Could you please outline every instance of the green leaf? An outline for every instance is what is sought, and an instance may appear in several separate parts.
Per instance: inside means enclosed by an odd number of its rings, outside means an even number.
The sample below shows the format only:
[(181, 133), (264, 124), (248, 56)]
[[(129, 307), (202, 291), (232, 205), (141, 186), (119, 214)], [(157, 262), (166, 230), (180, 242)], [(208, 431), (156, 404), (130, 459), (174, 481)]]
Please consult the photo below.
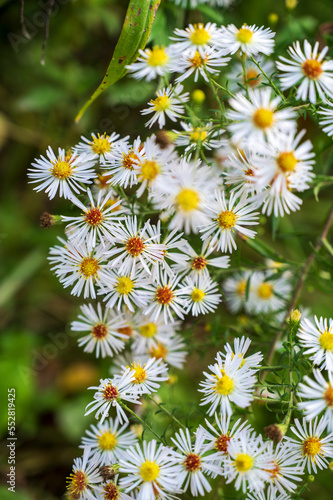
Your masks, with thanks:
[(107, 88), (112, 85), (124, 76), (127, 72), (126, 66), (136, 60), (140, 49), (144, 48), (148, 40), (155, 15), (161, 0), (130, 0), (122, 30), (106, 73), (100, 85), (89, 99), (80, 110), (75, 120), (77, 123), (86, 110), (95, 99)]
[(217, 22), (215, 23), (222, 24), (223, 22), (223, 15), (217, 9), (212, 7), (208, 5), (203, 4), (197, 6), (197, 10), (201, 11), (208, 19)]

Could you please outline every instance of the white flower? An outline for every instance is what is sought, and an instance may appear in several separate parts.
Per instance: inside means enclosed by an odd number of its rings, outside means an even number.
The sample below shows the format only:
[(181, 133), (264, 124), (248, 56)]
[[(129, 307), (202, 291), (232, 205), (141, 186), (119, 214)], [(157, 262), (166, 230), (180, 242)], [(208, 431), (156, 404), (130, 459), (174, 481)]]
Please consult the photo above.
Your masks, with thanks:
[(279, 491), (282, 495), (286, 491), (293, 492), (297, 487), (297, 482), (301, 481), (301, 477), (304, 473), (303, 463), (299, 463), (299, 457), (292, 453), (291, 449), (289, 446), (290, 441), (286, 438), (277, 444), (276, 448), (274, 449), (272, 441), (268, 441), (268, 448), (273, 458), (274, 463), (274, 467), (269, 471), (270, 475), (270, 481), (269, 490)]
[(219, 452), (207, 455), (206, 453), (207, 447), (204, 443), (205, 437), (203, 428), (198, 428), (195, 434), (195, 440), (192, 445), (189, 429), (186, 428), (185, 433), (181, 428), (172, 440), (181, 452), (174, 452), (173, 460), (181, 466), (181, 470), (177, 475), (178, 485), (186, 492), (190, 486), (190, 491), (193, 496), (204, 495), (205, 491), (210, 492), (212, 488), (205, 475), (213, 476), (222, 475), (222, 470), (216, 461), (220, 461), (221, 455)]
[(133, 166), (139, 161), (142, 161), (144, 157), (144, 151), (142, 148), (140, 136), (134, 142), (132, 146), (125, 143), (120, 144), (119, 146), (112, 155), (106, 153), (104, 162), (103, 162), (102, 167), (106, 170), (105, 175), (110, 175), (110, 184), (123, 186), (124, 188), (131, 187), (138, 183), (137, 172)]
[(241, 433), (238, 440), (233, 440), (228, 447), (228, 455), (225, 460), (224, 465), (224, 474), (227, 483), (234, 481), (236, 490), (241, 490), (245, 493), (247, 489), (258, 491), (263, 489), (265, 481), (268, 481), (270, 477), (270, 472), (275, 466), (272, 455), (267, 448), (267, 443), (263, 443), (261, 436), (249, 436), (248, 433)]
[(324, 127), (323, 128), (323, 132), (327, 133), (329, 137), (333, 135), (333, 102), (330, 101), (326, 99), (324, 104), (329, 106), (329, 108), (325, 108), (321, 107), (319, 112), (318, 110), (317, 112), (319, 115), (323, 115), (324, 119), (323, 117), (319, 122), (320, 126)]
[(217, 41), (218, 46), (225, 50), (225, 53), (232, 54), (236, 53), (239, 49), (243, 53), (249, 56), (258, 54), (259, 52), (269, 56), (274, 50), (274, 40), (273, 40), (275, 33), (268, 28), (260, 27), (253, 25), (249, 26), (245, 23), (239, 30), (235, 25), (231, 24), (226, 27), (221, 28)]
[(265, 313), (266, 314), (272, 311), (278, 311), (284, 307), (287, 299), (291, 292), (291, 285), (288, 279), (283, 275), (276, 279), (275, 280), (270, 271), (265, 273), (259, 271), (253, 273), (251, 277), (251, 291), (246, 309), (253, 314)]
[(227, 62), (231, 59), (228, 57), (221, 57), (224, 55), (224, 51), (217, 51), (208, 46), (201, 55), (198, 49), (193, 56), (193, 51), (191, 49), (187, 49), (181, 56), (180, 60), (175, 61), (174, 65), (171, 69), (171, 72), (182, 73), (176, 80), (177, 82), (181, 82), (190, 77), (194, 72), (194, 81), (196, 83), (200, 74), (206, 82), (209, 82), (209, 78), (208, 74), (214, 75), (219, 73), (219, 70), (214, 68), (219, 68), (227, 65)]
[(241, 310), (247, 304), (246, 299), (246, 292), (248, 284), (249, 279), (252, 273), (249, 271), (244, 272), (246, 273), (237, 274), (225, 280), (222, 285), (222, 288), (226, 298), (226, 302), (231, 312), (235, 314)]
[(195, 277), (193, 281), (191, 277), (185, 278), (184, 283), (181, 287), (182, 290), (183, 286), (186, 290), (184, 297), (187, 302), (186, 311), (187, 314), (191, 313), (194, 317), (200, 314), (206, 314), (215, 310), (221, 301), (221, 295), (218, 289), (217, 283), (210, 278), (208, 274), (200, 274)]
[(144, 50), (139, 50), (140, 55), (135, 62), (128, 66), (127, 67), (132, 77), (139, 79), (146, 79), (147, 82), (160, 76), (166, 75), (169, 71), (174, 59), (173, 54), (169, 47), (155, 45), (152, 49), (148, 48)]
[(80, 154), (84, 153), (88, 154), (90, 158), (103, 160), (106, 153), (110, 154), (112, 155), (114, 150), (122, 144), (126, 143), (129, 139), (129, 135), (119, 140), (120, 135), (114, 132), (109, 135), (105, 133), (101, 135), (98, 133), (97, 135), (92, 132), (90, 140), (83, 136), (80, 137), (83, 141), (78, 144), (73, 148), (74, 152)]
[(225, 256), (210, 258), (207, 257), (213, 252), (213, 248), (209, 246), (208, 242), (204, 242), (202, 246), (202, 251), (198, 254), (188, 243), (185, 252), (189, 255), (190, 259), (184, 262), (177, 262), (173, 267), (174, 271), (178, 273), (185, 274), (190, 273), (189, 276), (194, 279), (198, 275), (204, 274), (209, 276), (209, 273), (207, 267), (210, 266), (222, 269), (228, 268), (229, 266), (230, 256)]
[(151, 273), (150, 267), (158, 261), (162, 260), (164, 256), (165, 248), (163, 244), (157, 243), (159, 235), (156, 226), (151, 226), (148, 220), (140, 230), (139, 228), (136, 215), (133, 217), (127, 217), (124, 222), (114, 226), (112, 235), (114, 244), (117, 246), (108, 251), (107, 256), (112, 258), (109, 266), (117, 268), (118, 274), (134, 276), (136, 269), (143, 269), (149, 276)]
[(266, 492), (262, 491), (255, 493), (248, 493), (246, 499), (247, 500), (291, 500), (291, 497), (285, 493), (279, 493), (275, 490), (271, 488), (266, 491)]
[(182, 337), (179, 335), (175, 335), (170, 338), (167, 337), (160, 341), (155, 345), (148, 348), (148, 355), (157, 359), (161, 359), (171, 366), (182, 370), (187, 354), (188, 353), (184, 350), (185, 344)]
[(216, 178), (213, 177), (211, 169), (206, 166), (201, 166), (197, 163), (190, 163), (183, 159), (179, 162), (172, 164), (168, 172), (160, 176), (152, 193), (153, 203), (156, 208), (162, 210), (166, 210), (170, 215), (174, 214), (169, 224), (169, 228), (180, 230), (184, 228), (186, 234), (198, 231), (198, 226), (206, 224), (210, 219), (203, 212), (203, 207), (206, 201), (210, 199), (212, 190), (216, 187)]
[(96, 351), (97, 359), (101, 353), (102, 358), (116, 354), (123, 350), (125, 346), (124, 340), (128, 338), (125, 334), (121, 333), (121, 329), (126, 325), (123, 317), (119, 312), (115, 313), (112, 309), (106, 309), (103, 314), (100, 302), (98, 303), (96, 311), (91, 304), (85, 304), (81, 306), (81, 310), (82, 314), (78, 316), (79, 321), (72, 322), (71, 327), (72, 331), (88, 332), (90, 333), (79, 339), (78, 343), (80, 347), (85, 346), (84, 352), (91, 352)]
[(150, 296), (149, 290), (153, 290), (147, 278), (142, 276), (142, 273), (119, 273), (110, 269), (108, 269), (105, 274), (103, 282), (98, 293), (104, 296), (103, 299), (106, 303), (106, 307), (112, 308), (116, 306), (119, 311), (124, 303), (130, 311), (134, 312), (134, 306), (143, 307), (147, 304), (147, 301)]
[(119, 423), (128, 422), (128, 419), (124, 410), (121, 405), (122, 400), (137, 404), (141, 404), (139, 400), (139, 393), (132, 383), (134, 379), (134, 372), (129, 368), (120, 376), (116, 376), (111, 379), (100, 379), (100, 386), (93, 386), (88, 388), (96, 391), (92, 402), (87, 405), (85, 416), (97, 410), (95, 417), (97, 418), (101, 417), (100, 423), (103, 423), (106, 417), (109, 416), (110, 407), (115, 407)]
[(98, 493), (97, 500), (135, 500), (132, 496), (127, 495), (118, 485), (119, 481), (119, 474), (117, 474), (114, 479), (115, 480), (110, 480), (106, 482), (103, 482), (102, 487), (102, 491)]
[(209, 47), (216, 47), (216, 44), (219, 33), (218, 29), (215, 23), (207, 23), (205, 26), (202, 22), (194, 25), (190, 24), (186, 29), (175, 29), (174, 33), (179, 37), (169, 37), (173, 40), (177, 42), (171, 45), (174, 55), (179, 57), (185, 50), (189, 49), (194, 56), (197, 50), (204, 58), (204, 51)]
[(143, 450), (137, 443), (136, 447), (131, 446), (120, 461), (120, 472), (127, 475), (120, 480), (120, 486), (125, 488), (127, 493), (137, 488), (139, 492), (134, 496), (138, 500), (155, 500), (157, 495), (162, 499), (168, 498), (167, 492), (175, 493), (180, 489), (177, 486), (177, 478), (181, 468), (172, 461), (173, 452), (172, 449), (162, 444), (158, 446), (156, 440), (152, 439), (149, 443), (143, 440)]
[(322, 417), (319, 422), (315, 419), (310, 421), (308, 426), (306, 420), (303, 418), (303, 426), (299, 420), (295, 419), (295, 426), (291, 426), (291, 431), (296, 435), (298, 439), (286, 438), (293, 460), (298, 462), (301, 466), (306, 467), (309, 474), (313, 471), (317, 474), (317, 468), (322, 469), (329, 467), (327, 458), (333, 458), (333, 433), (331, 433), (325, 437), (321, 437), (321, 436), (325, 430), (327, 423), (324, 417)]
[(245, 228), (244, 225), (254, 225), (258, 224), (258, 212), (254, 212), (256, 205), (247, 201), (246, 199), (242, 198), (237, 202), (234, 194), (232, 193), (228, 202), (226, 201), (224, 191), (215, 191), (215, 199), (205, 206), (205, 214), (210, 218), (210, 222), (204, 225), (200, 231), (202, 234), (201, 239), (205, 240), (210, 238), (210, 246), (219, 250), (232, 253), (233, 249), (238, 249), (234, 239), (234, 233), (236, 231), (250, 238), (254, 238), (256, 233), (255, 231)]
[(303, 354), (309, 355), (314, 364), (320, 366), (321, 369), (326, 369), (333, 372), (333, 319), (328, 319), (320, 317), (320, 320), (314, 315), (315, 325), (307, 318), (302, 319), (297, 336), (299, 337), (301, 346), (305, 349)]
[(144, 115), (155, 113), (152, 117), (145, 125), (150, 128), (155, 122), (158, 122), (159, 128), (164, 128), (166, 121), (165, 115), (174, 122), (184, 113), (184, 108), (183, 103), (189, 101), (189, 94), (188, 92), (181, 94), (183, 86), (179, 84), (176, 87), (170, 86), (157, 91), (155, 99), (150, 100), (148, 104), (149, 108), (143, 109), (140, 113)]
[(44, 190), (51, 200), (58, 194), (66, 199), (70, 199), (76, 194), (85, 189), (81, 184), (91, 184), (93, 180), (97, 175), (93, 167), (95, 163), (91, 156), (83, 154), (79, 155), (75, 153), (65, 153), (65, 149), (58, 148), (58, 155), (57, 157), (50, 146), (46, 152), (48, 159), (42, 156), (33, 163), (32, 168), (28, 169), (28, 177), (32, 180), (28, 183), (40, 184), (33, 189), (38, 192)]
[(304, 383), (300, 383), (299, 386), (298, 396), (306, 401), (298, 402), (298, 407), (303, 410), (304, 410), (306, 419), (310, 421), (315, 417), (323, 412), (327, 427), (329, 432), (333, 432), (333, 373), (328, 371), (328, 377), (329, 381), (327, 382), (321, 373), (318, 369), (314, 369), (313, 373), (315, 380), (314, 380), (307, 376), (304, 377)]
[[(82, 202), (75, 197), (71, 200), (75, 205), (81, 209), (83, 213), (79, 217), (61, 216), (62, 220), (71, 223), (66, 226), (66, 231), (70, 240), (75, 240), (75, 244), (80, 244), (85, 240), (87, 247), (92, 250), (98, 242), (103, 244), (105, 239), (111, 242), (113, 241), (112, 234), (115, 226), (115, 222), (125, 218), (119, 215), (122, 211), (120, 208), (121, 200), (109, 205), (108, 202), (112, 194), (111, 191), (102, 201), (102, 192), (99, 193), (96, 204), (89, 189), (86, 190), (89, 197), (90, 207), (86, 207)], [(118, 208), (116, 212), (114, 210)]]
[(217, 413), (215, 413), (215, 418), (217, 429), (206, 419), (205, 420), (207, 427), (208, 425), (209, 430), (204, 429), (205, 440), (208, 441), (208, 449), (216, 450), (223, 454), (223, 460), (228, 454), (228, 448), (231, 442), (235, 440), (239, 440), (241, 433), (246, 433), (250, 434), (252, 430), (251, 425), (247, 421), (241, 422), (240, 417), (231, 428), (230, 424), (231, 416), (225, 413), (221, 413), (219, 417)]
[(299, 41), (295, 42), (288, 50), (292, 60), (280, 56), (281, 62), (277, 61), (276, 64), (279, 70), (283, 72), (280, 76), (282, 89), (290, 88), (301, 82), (297, 90), (296, 98), (305, 101), (308, 97), (311, 103), (315, 103), (317, 92), (321, 100), (326, 101), (325, 93), (333, 98), (333, 61), (322, 61), (329, 50), (326, 46), (322, 51), (318, 53), (319, 46), (319, 42), (316, 42), (313, 49), (308, 41), (304, 39), (304, 53), (302, 50)]
[(55, 273), (64, 287), (73, 286), (71, 294), (79, 297), (83, 291), (84, 298), (96, 298), (95, 286), (102, 286), (107, 275), (105, 259), (105, 253), (109, 247), (101, 244), (97, 246), (90, 252), (85, 243), (78, 244), (74, 241), (65, 241), (59, 238), (64, 246), (55, 246), (50, 249), (50, 255), (48, 259), (53, 266), (51, 268)]
[(233, 110), (229, 110), (226, 115), (232, 122), (228, 127), (234, 143), (244, 139), (252, 143), (262, 142), (266, 137), (268, 140), (274, 135), (288, 132), (296, 128), (294, 119), (296, 115), (295, 111), (290, 108), (285, 108), (277, 112), (276, 108), (282, 99), (278, 96), (271, 100), (271, 88), (261, 89), (249, 90), (249, 100), (240, 92), (236, 94), (235, 98), (230, 99), (229, 103)]
[[(139, 394), (150, 394), (158, 390), (161, 382), (168, 380), (168, 368), (166, 364), (160, 359), (153, 358), (149, 358), (147, 362), (135, 361), (130, 365), (130, 368), (133, 372), (133, 380), (132, 382), (133, 386)], [(123, 365), (122, 369), (126, 371), (126, 369)]]
[(139, 312), (135, 318), (136, 326), (133, 337), (132, 351), (137, 355), (145, 353), (153, 348), (157, 348), (159, 342), (171, 342), (172, 337), (175, 335), (175, 329), (180, 327), (181, 322), (176, 322), (165, 325), (162, 319), (160, 318), (155, 322), (150, 321), (147, 317), (143, 315)]
[(97, 423), (97, 425), (91, 425), (89, 429), (85, 431), (88, 437), (83, 436), (81, 448), (90, 447), (92, 455), (95, 451), (99, 452), (101, 459), (101, 465), (108, 465), (118, 462), (119, 458), (122, 457), (128, 446), (135, 445), (137, 442), (136, 434), (131, 430), (124, 431), (128, 428), (128, 422), (119, 428), (119, 422), (117, 418), (114, 420), (111, 418), (104, 421), (104, 423)]
[(161, 314), (166, 325), (169, 321), (174, 322), (173, 312), (182, 319), (184, 318), (186, 302), (183, 297), (187, 290), (187, 287), (179, 288), (178, 285), (180, 278), (176, 275), (172, 278), (169, 279), (166, 273), (161, 274), (161, 280), (160, 284), (153, 284), (147, 293), (148, 305), (143, 314), (148, 315), (152, 321), (157, 321)]
[(220, 404), (221, 413), (231, 415), (232, 411), (231, 402), (242, 408), (248, 407), (253, 399), (252, 394), (256, 379), (254, 375), (254, 371), (249, 369), (246, 365), (241, 366), (242, 359), (229, 353), (222, 359), (221, 354), (217, 353), (216, 363), (208, 367), (212, 373), (203, 372), (206, 378), (200, 385), (203, 388), (198, 390), (205, 395), (200, 405), (210, 404), (208, 415), (212, 416)]
[(180, 124), (184, 131), (185, 132), (181, 132), (174, 130), (173, 132), (177, 134), (177, 136), (174, 142), (176, 146), (186, 146), (185, 150), (186, 154), (198, 148), (203, 148), (209, 150), (219, 148), (224, 141), (220, 138), (224, 131), (223, 129), (213, 131), (212, 126), (212, 122), (207, 122), (202, 128), (201, 126), (195, 127), (190, 124), (181, 121)]
[(243, 336), (240, 338), (235, 338), (233, 347), (227, 342), (224, 347), (226, 354), (221, 351), (221, 358), (224, 359), (228, 356), (229, 352), (233, 356), (238, 356), (242, 360), (240, 366), (245, 366), (253, 370), (257, 370), (260, 368), (260, 364), (263, 358), (262, 352), (257, 352), (254, 354), (249, 356), (245, 356), (251, 344), (251, 340)]
[[(246, 80), (247, 82), (248, 88), (254, 89), (262, 85), (263, 81), (262, 78), (262, 74), (258, 67), (252, 61), (247, 59), (245, 62), (245, 77), (244, 74), (243, 68), (241, 63), (237, 63), (233, 66), (231, 71), (227, 75), (227, 79), (229, 83), (229, 90), (232, 92), (241, 91), (239, 92), (245, 93), (245, 89), (241, 87), (246, 87)], [(260, 65), (263, 71), (268, 75), (272, 74), (275, 69), (273, 62), (265, 59), (263, 61), (258, 58), (257, 57), (257, 61)]]
[(91, 451), (89, 447), (84, 447), (83, 458), (77, 458), (74, 460), (73, 471), (68, 479), (68, 486), (67, 484), (68, 493), (71, 497), (80, 500), (96, 500), (95, 494), (102, 489), (98, 485), (102, 482), (102, 478), (99, 474), (100, 456), (97, 452), (90, 459)]

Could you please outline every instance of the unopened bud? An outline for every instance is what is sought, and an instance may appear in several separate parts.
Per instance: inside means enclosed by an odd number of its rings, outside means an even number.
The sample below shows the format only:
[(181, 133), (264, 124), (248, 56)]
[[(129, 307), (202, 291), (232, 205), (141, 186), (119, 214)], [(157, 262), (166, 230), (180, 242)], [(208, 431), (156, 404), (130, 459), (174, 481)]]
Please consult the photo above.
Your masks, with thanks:
[(285, 5), (286, 3), (286, 8), (290, 10), (291, 10), (295, 9), (298, 3), (298, 0), (286, 0)]
[(290, 322), (294, 323), (298, 323), (300, 321), (301, 317), (301, 313), (298, 309), (294, 309), (296, 310), (293, 310), (290, 316)]
[(311, 483), (315, 481), (315, 477), (314, 475), (310, 475), (307, 477), (307, 481)]
[(165, 130), (162, 129), (156, 133), (156, 136), (155, 141), (161, 149), (165, 149), (168, 147), (172, 144), (172, 140), (169, 133)]
[(276, 442), (280, 442), (287, 431), (288, 427), (287, 425), (283, 424), (272, 424), (270, 425), (265, 427), (264, 430), (265, 433), (268, 438), (269, 439)]
[(196, 104), (201, 104), (205, 101), (206, 97), (205, 93), (200, 89), (196, 89), (192, 91), (191, 95), (192, 101)]
[(276, 13), (272, 12), (273, 13), (270, 13), (268, 17), (268, 21), (270, 25), (276, 25), (279, 19), (279, 17)]
[(40, 226), (43, 228), (48, 228), (52, 227), (55, 223), (55, 219), (54, 216), (45, 211), (42, 214), (40, 217)]
[(99, 471), (104, 483), (108, 481), (110, 481), (114, 480), (115, 477), (117, 472), (116, 467), (112, 465), (108, 466), (104, 466), (100, 467)]

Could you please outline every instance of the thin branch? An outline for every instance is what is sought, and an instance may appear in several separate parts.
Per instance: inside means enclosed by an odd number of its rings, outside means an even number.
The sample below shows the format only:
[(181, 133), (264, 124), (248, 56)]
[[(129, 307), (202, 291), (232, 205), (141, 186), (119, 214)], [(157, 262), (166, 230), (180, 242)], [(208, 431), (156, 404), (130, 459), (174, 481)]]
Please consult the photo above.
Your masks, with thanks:
[(49, 0), (47, 7), (45, 25), (44, 37), (42, 49), (41, 65), (45, 65), (45, 57), (46, 45), (49, 34), (49, 31), (50, 19), (55, 0)]
[(24, 0), (20, 0), (20, 21), (22, 32), (23, 35), (28, 39), (32, 38), (31, 37), (27, 30), (24, 19)]

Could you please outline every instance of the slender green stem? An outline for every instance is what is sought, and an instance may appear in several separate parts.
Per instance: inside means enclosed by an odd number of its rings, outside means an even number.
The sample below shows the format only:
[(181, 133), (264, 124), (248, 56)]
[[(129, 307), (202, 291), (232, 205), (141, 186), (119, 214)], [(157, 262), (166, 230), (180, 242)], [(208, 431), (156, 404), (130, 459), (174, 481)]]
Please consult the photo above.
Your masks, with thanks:
[(179, 421), (165, 406), (157, 402), (150, 394), (146, 394), (146, 397), (150, 400), (156, 405), (165, 413), (169, 416), (180, 426), (185, 429), (186, 429), (186, 426)]
[(160, 441), (164, 444), (167, 445), (165, 439), (158, 435), (154, 429), (146, 422), (133, 411), (126, 405), (121, 401), (120, 400), (120, 405), (129, 413), (141, 423), (145, 427)]
[(260, 64), (255, 60), (253, 56), (251, 56), (251, 59), (261, 72), (268, 81), (270, 85), (274, 90), (281, 98), (284, 101), (286, 101), (286, 99), (282, 92), (280, 91), (273, 81), (267, 74), (263, 69)]
[(246, 56), (243, 52), (241, 58), (243, 72), (245, 87), (246, 91), (246, 95), (249, 100), (248, 84), (248, 81), (246, 67), (245, 58)]

